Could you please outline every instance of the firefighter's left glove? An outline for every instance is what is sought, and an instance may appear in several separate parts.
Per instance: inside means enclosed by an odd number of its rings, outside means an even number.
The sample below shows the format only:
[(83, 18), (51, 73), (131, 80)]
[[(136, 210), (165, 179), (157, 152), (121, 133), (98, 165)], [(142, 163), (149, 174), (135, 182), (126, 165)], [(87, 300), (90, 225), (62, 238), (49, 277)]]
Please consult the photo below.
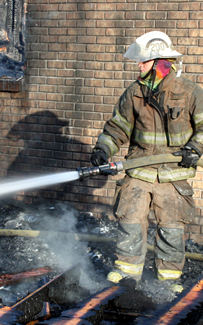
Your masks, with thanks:
[(178, 164), (183, 167), (188, 168), (192, 167), (195, 168), (200, 157), (197, 152), (195, 152), (192, 148), (188, 147), (185, 146), (183, 149), (177, 152), (173, 153), (174, 156), (182, 156), (182, 161)]
[(98, 166), (108, 164), (108, 159), (104, 151), (100, 150), (93, 152), (90, 158), (91, 163), (95, 166)]

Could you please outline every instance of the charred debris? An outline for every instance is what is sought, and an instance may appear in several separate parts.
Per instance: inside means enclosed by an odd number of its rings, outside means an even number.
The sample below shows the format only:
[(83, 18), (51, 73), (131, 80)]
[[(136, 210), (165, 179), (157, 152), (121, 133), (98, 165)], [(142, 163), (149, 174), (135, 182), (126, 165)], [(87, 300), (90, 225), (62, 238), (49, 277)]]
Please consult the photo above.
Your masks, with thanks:
[[(59, 317), (64, 314), (68, 317), (72, 309), (79, 308), (78, 304), (96, 295), (98, 300), (98, 291), (102, 296), (114, 286), (106, 280), (107, 273), (111, 270), (115, 257), (114, 253), (117, 228), (117, 220), (111, 220), (105, 215), (97, 219), (90, 213), (80, 213), (74, 208), (65, 203), (51, 203), (43, 202), (39, 205), (29, 205), (13, 200), (0, 200), (0, 230), (15, 230), (40, 231), (39, 235), (31, 236), (10, 236), (6, 235), (0, 236), (0, 249), (1, 253), (0, 266), (0, 311), (15, 306), (22, 315), (18, 317), (18, 323), (12, 319), (9, 323), (8, 317), (4, 324), (26, 324), (34, 320), (41, 320)], [(106, 302), (94, 308), (95, 313), (85, 316), (90, 324), (136, 324), (135, 320), (141, 315), (149, 315), (155, 311), (162, 310), (181, 295), (172, 291), (167, 281), (161, 283), (154, 278), (154, 251), (148, 251), (142, 281), (137, 284), (126, 278), (113, 294), (106, 295)], [(198, 278), (203, 276), (203, 262), (189, 259), (186, 260), (181, 279), (181, 283), (185, 291), (195, 284)], [(196, 243), (191, 240), (186, 240), (186, 252), (203, 254), (203, 246)], [(154, 245), (155, 229), (148, 229), (148, 244)], [(198, 313), (199, 319), (203, 313), (199, 306)], [(110, 239), (105, 241), (99, 240), (102, 238)]]

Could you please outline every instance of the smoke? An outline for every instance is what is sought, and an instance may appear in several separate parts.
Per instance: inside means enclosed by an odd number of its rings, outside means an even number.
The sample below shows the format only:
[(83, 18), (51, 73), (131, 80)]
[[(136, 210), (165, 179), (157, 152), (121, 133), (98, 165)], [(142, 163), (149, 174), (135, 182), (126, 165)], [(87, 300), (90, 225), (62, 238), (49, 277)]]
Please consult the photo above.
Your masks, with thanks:
[[(62, 203), (58, 203), (55, 207), (48, 208), (52, 211), (52, 216), (49, 214), (45, 214), (43, 217), (43, 221), (44, 225), (48, 225), (50, 232), (50, 236), (44, 238), (44, 241), (48, 244), (50, 248), (54, 253), (57, 259), (57, 263), (58, 267), (64, 270), (68, 268), (77, 264), (80, 269), (81, 276), (80, 279), (80, 285), (88, 289), (92, 292), (98, 291), (98, 286), (100, 289), (105, 287), (107, 284), (104, 276), (98, 274), (95, 270), (91, 260), (88, 254), (88, 242), (82, 241), (82, 242), (75, 239), (75, 234), (78, 232), (76, 227), (78, 220), (78, 211)], [(57, 230), (61, 235), (53, 234), (52, 231)]]
[[(12, 273), (17, 273), (32, 269), (48, 266), (61, 273), (76, 265), (80, 270), (80, 286), (86, 289), (92, 294), (100, 290), (109, 285), (102, 273), (95, 269), (92, 258), (96, 257), (90, 254), (89, 242), (81, 241), (76, 239), (75, 234), (78, 233), (78, 223), (81, 216), (77, 210), (71, 207), (66, 203), (45, 203), (37, 206), (33, 205), (27, 205), (21, 202), (5, 201), (0, 201), (0, 211), (2, 217), (0, 221), (0, 228), (4, 229), (25, 230), (36, 230), (40, 231), (40, 236), (36, 237), (32, 237), (14, 236), (15, 237), (3, 236), (0, 237), (0, 250), (1, 252), (0, 269), (1, 274)], [(9, 289), (2, 287), (0, 289), (0, 295), (3, 300), (4, 304), (12, 306), (17, 300), (21, 299), (38, 288), (39, 284), (37, 279), (33, 279), (9, 287)], [(85, 222), (83, 229), (80, 227), (80, 232), (88, 232)]]

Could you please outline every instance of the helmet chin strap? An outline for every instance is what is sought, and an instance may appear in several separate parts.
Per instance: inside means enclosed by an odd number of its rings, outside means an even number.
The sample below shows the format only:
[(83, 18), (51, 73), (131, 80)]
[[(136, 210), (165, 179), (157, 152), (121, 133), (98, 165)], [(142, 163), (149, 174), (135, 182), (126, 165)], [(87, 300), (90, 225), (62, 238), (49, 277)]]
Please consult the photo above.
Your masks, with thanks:
[(151, 97), (154, 84), (156, 76), (156, 68), (158, 63), (158, 59), (155, 59), (153, 66), (151, 70), (149, 72), (151, 73), (151, 71), (152, 70), (152, 83), (151, 88), (148, 95), (148, 104), (150, 104), (150, 97)]

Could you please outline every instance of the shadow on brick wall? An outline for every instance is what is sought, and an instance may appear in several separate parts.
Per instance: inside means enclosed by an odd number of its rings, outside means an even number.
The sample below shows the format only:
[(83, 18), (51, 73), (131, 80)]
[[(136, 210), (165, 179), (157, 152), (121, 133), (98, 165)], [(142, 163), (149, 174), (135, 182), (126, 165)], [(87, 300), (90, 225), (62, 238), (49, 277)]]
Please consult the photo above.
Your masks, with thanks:
[[(69, 127), (69, 121), (60, 118), (54, 113), (49, 110), (40, 110), (33, 114), (24, 117), (17, 123), (13, 125), (7, 135), (9, 151), (18, 154), (16, 155), (9, 156), (12, 160), (7, 171), (7, 177), (28, 177), (39, 176), (39, 174), (50, 174), (58, 172), (67, 171), (68, 169), (68, 162), (71, 157), (70, 153), (65, 150), (66, 146), (66, 140), (67, 136), (64, 135), (65, 131), (64, 128)], [(38, 189), (24, 193), (19, 193), (28, 197), (37, 197), (53, 199), (60, 199), (60, 194), (62, 194), (65, 188), (65, 184), (57, 186), (51, 186), (42, 190), (43, 189)]]
[[(4, 149), (14, 153), (8, 157), (12, 160), (7, 170), (7, 177), (31, 177), (46, 174), (59, 173), (64, 171), (73, 170), (80, 166), (84, 166), (85, 160), (79, 160), (82, 155), (82, 148), (86, 145), (78, 140), (76, 143), (70, 142), (69, 133), (70, 122), (66, 119), (59, 118), (56, 114), (49, 110), (39, 110), (33, 114), (23, 117), (18, 123), (14, 124), (6, 136), (8, 140), (7, 148)], [(29, 191), (18, 193), (16, 197), (28, 202), (40, 202), (41, 199), (45, 199), (63, 201), (67, 201), (71, 203), (80, 210), (84, 211), (91, 210), (91, 206), (87, 207), (89, 204), (96, 205), (94, 204), (107, 205), (109, 204), (100, 200), (102, 192), (105, 186), (107, 180), (103, 176), (102, 179), (91, 179), (83, 182), (75, 181), (56, 185), (41, 189), (34, 189)], [(86, 164), (91, 165), (89, 161), (89, 154), (85, 155)], [(100, 192), (94, 194), (96, 188), (96, 192)]]
[(18, 123), (14, 124), (8, 133), (6, 138), (10, 139), (8, 147), (18, 149), (18, 155), (11, 163), (6, 174), (9, 176), (52, 172), (57, 170), (63, 168), (63, 159), (66, 159), (66, 152), (64, 152), (64, 143), (65, 141), (63, 133), (63, 128), (68, 127), (69, 123), (67, 120), (60, 119), (52, 112), (48, 110), (43, 110), (27, 116), (21, 119)]

